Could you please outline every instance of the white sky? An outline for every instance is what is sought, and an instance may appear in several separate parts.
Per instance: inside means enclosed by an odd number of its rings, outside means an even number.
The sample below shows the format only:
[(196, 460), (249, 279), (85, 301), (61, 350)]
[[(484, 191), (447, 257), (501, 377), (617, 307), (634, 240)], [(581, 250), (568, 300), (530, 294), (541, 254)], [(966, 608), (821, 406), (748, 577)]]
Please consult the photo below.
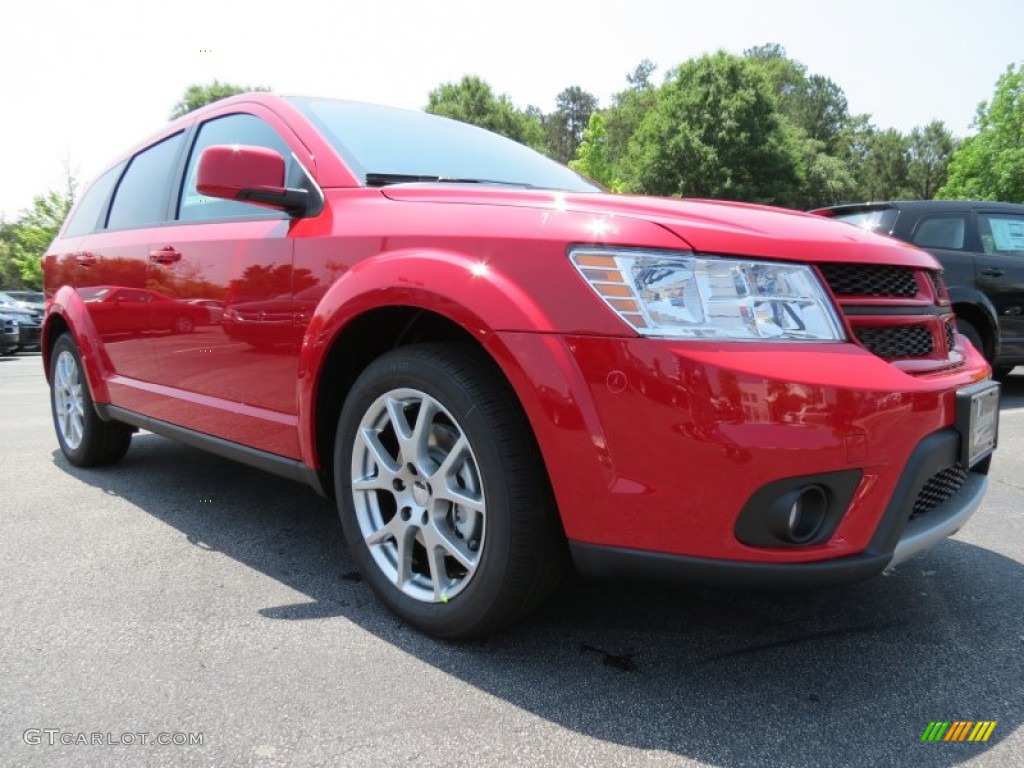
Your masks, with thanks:
[(596, 95), (604, 107), (642, 58), (651, 58), (659, 67), (656, 83), (667, 69), (693, 56), (723, 48), (736, 54), (751, 46), (777, 41), (812, 72), (830, 77), (845, 90), (852, 113), (870, 113), (878, 126), (908, 130), (938, 117), (958, 135), (967, 135), (978, 102), (991, 96), (996, 79), (1011, 62), (1024, 62), (1024, 0), (749, 0), (519, 0), (512, 2), (445, 0), (280, 1), (188, 0), (169, 2), (106, 0), (8, 0), (0, 11), (0, 82), (5, 107), (0, 132), (3, 160), (0, 175), (0, 214), (10, 220), (37, 195), (60, 184), (65, 158), (84, 184), (137, 141), (159, 128), (188, 85), (218, 79), (238, 84), (265, 85), (282, 92), (339, 97), (421, 109), (436, 85), (476, 73), (522, 108), (532, 103), (549, 112), (559, 90), (577, 84)]

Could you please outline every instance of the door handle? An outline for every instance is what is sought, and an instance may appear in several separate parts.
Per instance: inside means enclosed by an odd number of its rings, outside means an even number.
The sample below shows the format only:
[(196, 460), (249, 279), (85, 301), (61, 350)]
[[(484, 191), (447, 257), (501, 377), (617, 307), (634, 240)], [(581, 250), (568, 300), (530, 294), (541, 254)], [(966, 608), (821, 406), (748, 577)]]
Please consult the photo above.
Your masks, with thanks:
[(997, 277), (1002, 277), (1005, 273), (1003, 269), (995, 268), (986, 268), (981, 270), (981, 274), (986, 276)]
[(152, 262), (158, 263), (164, 265), (168, 265), (177, 262), (182, 258), (182, 254), (172, 246), (168, 246), (161, 249), (150, 252), (149, 257)]
[(94, 266), (97, 260), (96, 256), (90, 253), (82, 253), (75, 256), (75, 260), (78, 265), (84, 267), (89, 267)]

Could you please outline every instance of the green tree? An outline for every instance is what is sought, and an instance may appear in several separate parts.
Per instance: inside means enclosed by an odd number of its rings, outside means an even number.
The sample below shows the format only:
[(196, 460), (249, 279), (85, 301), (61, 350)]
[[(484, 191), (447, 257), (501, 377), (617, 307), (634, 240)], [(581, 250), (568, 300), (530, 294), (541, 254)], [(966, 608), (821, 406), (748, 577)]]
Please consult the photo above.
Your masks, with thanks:
[(1018, 66), (1010, 65), (997, 82), (992, 101), (979, 104), (973, 126), (978, 129), (977, 135), (966, 138), (949, 163), (948, 180), (935, 197), (947, 199), (973, 199), (1024, 202), (1024, 61)]
[(779, 115), (769, 80), (757, 65), (742, 57), (720, 52), (685, 62), (670, 73), (668, 80), (658, 89), (655, 103), (630, 141), (623, 179), (627, 190), (656, 194), (707, 197), (789, 205), (796, 202), (801, 184), (799, 148)]
[(604, 156), (611, 167), (616, 178), (621, 178), (620, 171), (625, 162), (630, 141), (657, 100), (657, 89), (650, 80), (656, 68), (656, 64), (644, 58), (626, 78), (629, 87), (613, 96), (612, 106), (603, 113), (604, 129), (607, 135)]
[(912, 196), (910, 189), (910, 140), (896, 129), (891, 128), (883, 131), (872, 130), (867, 141), (867, 153), (860, 180), (860, 190), (864, 199), (871, 200), (899, 199)]
[(583, 133), (583, 139), (578, 148), (576, 158), (568, 163), (571, 168), (614, 191), (619, 191), (622, 185), (615, 175), (614, 169), (608, 158), (608, 137), (603, 114), (595, 110), (590, 116), (588, 124)]
[(909, 141), (909, 154), (908, 181), (911, 194), (917, 199), (932, 199), (938, 190), (946, 181), (949, 163), (957, 144), (956, 139), (942, 121), (934, 120), (924, 127), (916, 127), (912, 130)]
[(6, 274), (13, 274), (16, 269), (22, 286), (34, 290), (40, 290), (42, 286), (42, 274), (40, 260), (57, 234), (73, 204), (77, 183), (71, 174), (67, 171), (64, 189), (54, 190), (35, 197), (30, 208), (22, 212), (14, 222), (3, 225), (0, 237), (0, 257), (6, 251), (6, 263), (1, 270)]
[(795, 200), (797, 207), (807, 208), (840, 202), (856, 189), (853, 173), (838, 158), (844, 132), (851, 120), (845, 95), (841, 88), (831, 80), (820, 75), (809, 74), (805, 65), (788, 57), (784, 48), (775, 42), (745, 50), (744, 56), (758, 67), (767, 78), (775, 95), (780, 116), (788, 125), (794, 144), (799, 147), (801, 187)]
[(171, 119), (177, 118), (206, 105), (233, 95), (256, 91), (270, 91), (267, 86), (242, 86), (226, 83), (222, 83), (215, 78), (211, 83), (205, 85), (193, 84), (186, 89), (181, 100), (174, 107), (170, 115)]
[(13, 225), (0, 220), (0, 289), (7, 290), (23, 289), (25, 285), (21, 275), (21, 270), (18, 264), (14, 261), (11, 244), (13, 237)]
[(567, 163), (575, 157), (577, 149), (580, 145), (591, 116), (598, 107), (598, 100), (594, 95), (577, 86), (570, 86), (559, 93), (556, 99), (556, 111), (543, 119), (546, 136), (546, 144), (549, 155), (561, 163)]
[(466, 75), (457, 83), (444, 83), (430, 92), (426, 112), (457, 120), (487, 129), (539, 150), (544, 151), (544, 129), (538, 117), (539, 110), (521, 111), (514, 106), (507, 95), (496, 96), (489, 85), (478, 76)]

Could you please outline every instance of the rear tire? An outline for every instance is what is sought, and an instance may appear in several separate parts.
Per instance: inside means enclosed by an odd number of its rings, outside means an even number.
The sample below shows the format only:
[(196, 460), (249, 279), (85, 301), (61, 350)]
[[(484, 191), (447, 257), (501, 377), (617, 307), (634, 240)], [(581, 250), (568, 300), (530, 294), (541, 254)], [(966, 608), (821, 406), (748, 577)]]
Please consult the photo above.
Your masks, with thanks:
[(117, 422), (105, 422), (97, 415), (76, 344), (69, 333), (65, 333), (57, 339), (52, 351), (50, 373), (51, 407), (56, 433), (61, 450), (71, 464), (81, 467), (109, 465), (121, 461), (129, 447), (133, 431), (131, 427)]
[(557, 586), (567, 561), (564, 537), (542, 461), (529, 425), (509, 385), (486, 354), (472, 346), (448, 343), (407, 346), (381, 356), (360, 375), (345, 400), (337, 431), (334, 470), (342, 528), (356, 565), (373, 590), (392, 611), (423, 632), (446, 639), (483, 636), (518, 619), (539, 606)]

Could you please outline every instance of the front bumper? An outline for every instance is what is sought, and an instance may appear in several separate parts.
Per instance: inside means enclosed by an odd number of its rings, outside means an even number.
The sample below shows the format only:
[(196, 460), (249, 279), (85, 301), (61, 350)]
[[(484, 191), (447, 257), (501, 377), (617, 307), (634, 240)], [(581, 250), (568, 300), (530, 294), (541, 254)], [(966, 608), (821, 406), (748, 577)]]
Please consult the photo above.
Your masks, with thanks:
[(933, 478), (955, 462), (960, 439), (955, 431), (945, 430), (925, 438), (914, 452), (868, 548), (859, 554), (827, 560), (796, 563), (766, 563), (691, 557), (570, 541), (570, 548), (576, 569), (588, 577), (620, 580), (641, 578), (675, 582), (742, 585), (767, 588), (821, 586), (854, 582), (875, 576), (934, 546), (958, 531), (980, 506), (987, 488), (988, 458), (969, 472), (962, 486), (944, 501), (918, 514), (914, 513)]
[[(587, 573), (678, 573), (691, 581), (824, 582), (863, 579), (941, 540), (960, 527), (979, 505), (986, 485), (987, 459), (962, 476), (954, 493), (935, 498), (929, 485), (960, 462), (960, 436), (956, 429), (956, 391), (986, 378), (988, 367), (972, 350), (961, 366), (944, 373), (914, 377), (853, 344), (727, 344), (503, 333), (496, 355), (519, 394), (537, 436), (577, 565)], [(737, 538), (737, 520), (760, 489), (791, 477), (848, 475), (859, 477), (827, 539), (800, 546), (754, 546)]]

